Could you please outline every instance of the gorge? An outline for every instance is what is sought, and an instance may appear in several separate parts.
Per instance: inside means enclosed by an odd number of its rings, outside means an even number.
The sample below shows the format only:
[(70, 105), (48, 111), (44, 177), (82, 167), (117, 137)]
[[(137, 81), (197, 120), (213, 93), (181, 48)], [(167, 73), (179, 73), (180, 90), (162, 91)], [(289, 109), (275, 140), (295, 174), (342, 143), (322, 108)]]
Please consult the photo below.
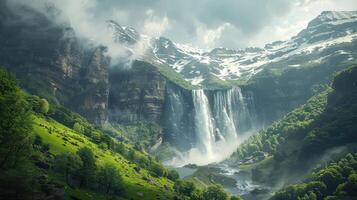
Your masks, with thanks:
[[(15, 103), (27, 110), (21, 116), (28, 115), (29, 126), (17, 131), (30, 136), (9, 139), (9, 146), (0, 147), (0, 154), (11, 150), (13, 141), (29, 140), (28, 162), (42, 175), (33, 179), (48, 195), (57, 194), (74, 199), (90, 199), (99, 194), (107, 198), (117, 195), (126, 199), (163, 199), (196, 200), (194, 195), (219, 184), (231, 195), (238, 195), (247, 200), (273, 199), (277, 200), (308, 199), (305, 195), (320, 195), (317, 200), (328, 200), (321, 197), (343, 195), (342, 189), (355, 184), (355, 155), (357, 151), (356, 126), (356, 82), (357, 46), (357, 11), (324, 11), (309, 22), (306, 27), (290, 39), (269, 43), (262, 47), (197, 49), (189, 45), (177, 43), (161, 35), (146, 35), (129, 26), (123, 26), (113, 19), (98, 20), (103, 29), (92, 35), (101, 37), (84, 37), (82, 31), (72, 23), (71, 16), (64, 16), (57, 4), (46, 2), (43, 10), (22, 0), (2, 0), (0, 4), (0, 66), (1, 86), (0, 97), (2, 120), (6, 122), (13, 110), (22, 111)], [(124, 188), (102, 188), (105, 181), (110, 180), (115, 170), (119, 171)], [(97, 161), (97, 167), (90, 166), (84, 170), (85, 156), (91, 156)], [(82, 172), (92, 167), (94, 172), (85, 177), (80, 177)], [(3, 133), (12, 128), (5, 123), (0, 123)], [(348, 167), (334, 167), (338, 159)], [(10, 133), (0, 137), (0, 143), (6, 141), (1, 138), (17, 134)], [(324, 168), (337, 168), (325, 175)], [(330, 176), (339, 179), (329, 185)], [(187, 195), (184, 190), (191, 187), (192, 191)], [(81, 166), (83, 171), (75, 171)], [(12, 119), (17, 120), (16, 112)], [(199, 200), (207, 200), (200, 196)]]

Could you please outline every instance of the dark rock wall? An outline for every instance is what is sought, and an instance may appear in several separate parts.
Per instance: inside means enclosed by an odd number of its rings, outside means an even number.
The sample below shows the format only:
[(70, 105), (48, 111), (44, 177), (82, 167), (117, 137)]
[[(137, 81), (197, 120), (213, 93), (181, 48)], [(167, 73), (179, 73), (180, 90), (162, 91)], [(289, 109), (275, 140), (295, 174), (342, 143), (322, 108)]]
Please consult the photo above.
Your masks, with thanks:
[(326, 86), (330, 85), (336, 73), (350, 66), (351, 65), (339, 62), (339, 58), (335, 57), (329, 61), (317, 66), (309, 68), (293, 69), (287, 70), (279, 76), (266, 74), (263, 76), (258, 76), (249, 84), (242, 87), (243, 91), (251, 93), (254, 98), (254, 103), (257, 115), (257, 122), (262, 126), (268, 126), (273, 122), (282, 118), (287, 112), (291, 111), (305, 102), (315, 94), (324, 90)]
[(139, 61), (135, 61), (130, 69), (120, 68), (113, 68), (110, 73), (110, 75), (109, 116), (110, 121), (121, 123), (130, 123), (140, 121), (145, 121), (159, 123), (161, 122), (164, 110), (166, 79), (157, 71), (155, 67), (145, 62)]
[(3, 17), (0, 20), (0, 65), (5, 67), (14, 73), (19, 80), (23, 88), (32, 94), (38, 95), (47, 99), (53, 103), (61, 104), (85, 116), (91, 121), (97, 123), (102, 123), (107, 120), (108, 78), (108, 74), (109, 58), (104, 55), (105, 51), (104, 47), (89, 45), (87, 41), (84, 41), (78, 38), (73, 30), (64, 24), (56, 24), (45, 15), (29, 9), (17, 9), (15, 12), (3, 5), (1, 9)]

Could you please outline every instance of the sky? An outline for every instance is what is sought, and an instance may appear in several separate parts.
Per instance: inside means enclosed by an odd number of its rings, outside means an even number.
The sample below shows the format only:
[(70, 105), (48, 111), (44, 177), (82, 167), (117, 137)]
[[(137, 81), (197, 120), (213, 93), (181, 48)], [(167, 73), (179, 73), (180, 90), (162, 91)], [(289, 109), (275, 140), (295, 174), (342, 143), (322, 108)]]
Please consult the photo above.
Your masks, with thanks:
[[(323, 11), (328, 10), (338, 11), (343, 10), (357, 10), (357, 0), (47, 0), (52, 2), (63, 11), (64, 15), (70, 20), (73, 27), (78, 33), (84, 36), (105, 39), (106, 35), (99, 30), (104, 30), (105, 20), (114, 20), (123, 25), (132, 26), (140, 32), (153, 37), (165, 36), (175, 42), (185, 44), (204, 49), (211, 49), (217, 47), (222, 47), (238, 49), (249, 47), (262, 47), (266, 44), (279, 40), (285, 40), (295, 35), (307, 26), (308, 22), (317, 16)], [(45, 0), (14, 0), (12, 1), (25, 2), (33, 6)]]

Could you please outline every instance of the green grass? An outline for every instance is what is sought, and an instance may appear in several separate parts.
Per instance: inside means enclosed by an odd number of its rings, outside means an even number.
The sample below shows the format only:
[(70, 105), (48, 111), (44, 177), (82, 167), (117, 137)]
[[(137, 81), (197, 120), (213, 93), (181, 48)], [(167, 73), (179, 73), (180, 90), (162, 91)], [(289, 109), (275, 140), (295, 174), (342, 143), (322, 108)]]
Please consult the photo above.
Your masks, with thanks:
[[(90, 141), (84, 136), (61, 124), (51, 119), (47, 119), (37, 116), (33, 116), (34, 125), (33, 126), (34, 132), (40, 136), (44, 143), (48, 143), (50, 146), (50, 152), (55, 155), (67, 152), (75, 153), (80, 148), (85, 146), (91, 148), (97, 158), (97, 164), (101, 166), (107, 163), (111, 163), (115, 165), (122, 176), (125, 190), (125, 197), (132, 199), (148, 200), (155, 199), (172, 199), (174, 193), (172, 188), (174, 183), (165, 178), (158, 178), (151, 176), (147, 170), (141, 169), (139, 173), (134, 170), (135, 164), (129, 162), (121, 155), (108, 150), (101, 149), (95, 144)], [(65, 190), (72, 195), (81, 199), (92, 199), (93, 193), (82, 191), (84, 190), (75, 190), (70, 188)], [(56, 129), (56, 131), (51, 131), (52, 133), (46, 128), (43, 125), (52, 129)], [(97, 196), (93, 199), (101, 199), (101, 197)], [(169, 190), (165, 189), (164, 185), (166, 185)], [(143, 196), (137, 194), (142, 192)]]
[(182, 75), (178, 73), (168, 66), (161, 64), (157, 64), (155, 65), (161, 74), (167, 78), (167, 79), (183, 88), (189, 90), (197, 89), (197, 87), (192, 85), (182, 77)]
[(169, 66), (165, 64), (161, 63), (159, 63), (153, 59), (152, 60), (153, 55), (149, 55), (145, 57), (145, 62), (146, 62), (150, 64), (158, 70), (160, 74), (161, 74), (165, 77), (170, 81), (175, 84), (187, 90), (191, 90), (196, 89), (198, 88), (195, 86), (194, 86), (183, 78), (181, 74), (178, 73)]
[(251, 170), (256, 167), (261, 165), (265, 165), (271, 161), (272, 157), (273, 156), (269, 156), (265, 158), (265, 159), (258, 162), (257, 162), (250, 164), (245, 164), (239, 165), (239, 167), (240, 171), (245, 172), (251, 173)]
[(210, 90), (221, 89), (227, 89), (232, 87), (232, 84), (229, 82), (223, 80), (213, 75), (209, 75), (207, 79), (202, 82), (204, 83), (202, 83), (206, 89)]

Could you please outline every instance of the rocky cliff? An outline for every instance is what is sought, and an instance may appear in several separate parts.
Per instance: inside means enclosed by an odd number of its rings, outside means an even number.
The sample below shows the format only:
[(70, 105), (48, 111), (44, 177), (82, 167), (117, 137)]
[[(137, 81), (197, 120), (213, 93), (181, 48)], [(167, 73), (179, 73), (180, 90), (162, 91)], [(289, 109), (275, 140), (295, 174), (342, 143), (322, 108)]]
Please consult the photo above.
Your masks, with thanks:
[(73, 30), (65, 24), (56, 24), (45, 15), (30, 9), (21, 7), (15, 9), (7, 7), (4, 2), (1, 9), (3, 17), (0, 21), (0, 64), (16, 74), (20, 81), (22, 86), (29, 92), (46, 98), (52, 102), (64, 105), (84, 115), (91, 121), (97, 123), (101, 123), (107, 120), (108, 78), (108, 74), (109, 58), (104, 55), (106, 49), (100, 46), (92, 45), (78, 38)]
[[(162, 126), (165, 132), (164, 141), (177, 141), (175, 145), (187, 150), (196, 142), (194, 99), (192, 91), (199, 82), (205, 83), (204, 92), (208, 102), (207, 110), (215, 111), (222, 107), (225, 111), (232, 103), (221, 104), (227, 100), (233, 85), (241, 85), (238, 94), (234, 89), (233, 104), (240, 101), (235, 110), (226, 111), (232, 118), (238, 132), (244, 132), (269, 124), (304, 102), (332, 79), (334, 73), (351, 65), (357, 55), (356, 17), (353, 12), (350, 17), (325, 20), (326, 13), (319, 17), (320, 21), (312, 22), (307, 28), (291, 40), (282, 43), (278, 42), (266, 46), (265, 50), (249, 49), (245, 52), (217, 48), (210, 53), (197, 52), (193, 49), (173, 43), (163, 38), (152, 41), (154, 45), (148, 45), (153, 52), (139, 58), (146, 61), (133, 61), (131, 67), (110, 67), (110, 58), (106, 56), (106, 48), (89, 40), (78, 37), (73, 29), (66, 23), (56, 23), (47, 15), (28, 8), (21, 7), (14, 10), (6, 6), (5, 1), (0, 1), (0, 64), (16, 74), (24, 88), (30, 93), (46, 98), (53, 103), (61, 104), (81, 114), (98, 125), (108, 121), (115, 123), (135, 123), (140, 121), (153, 122)], [(267, 61), (257, 68), (250, 68), (255, 72), (245, 81), (241, 82), (234, 79), (225, 70), (227, 66), (215, 65), (216, 61), (220, 57), (229, 59), (243, 56), (241, 60), (229, 66), (235, 73), (250, 65), (254, 65), (255, 60), (245, 60), (248, 54), (258, 54), (257, 62), (262, 59)], [(111, 27), (114, 31), (114, 40), (129, 49), (140, 41), (139, 33), (128, 27), (122, 27), (110, 21)], [(209, 72), (216, 66), (222, 76), (217, 76)], [(228, 76), (229, 83), (220, 81), (224, 74)], [(204, 79), (199, 75), (205, 71), (209, 75)], [(328, 36), (320, 38), (321, 33)], [(341, 33), (341, 29), (350, 31)], [(218, 124), (218, 128), (226, 125)], [(218, 131), (213, 130), (217, 136)], [(317, 31), (319, 35), (313, 35)]]
[(115, 68), (111, 69), (109, 78), (110, 82), (109, 109), (109, 117), (110, 121), (120, 123), (128, 123), (140, 121), (145, 121), (159, 123), (161, 122), (164, 108), (166, 84), (166, 80), (158, 71), (154, 66), (148, 63), (140, 61), (134, 61), (131, 68)]

